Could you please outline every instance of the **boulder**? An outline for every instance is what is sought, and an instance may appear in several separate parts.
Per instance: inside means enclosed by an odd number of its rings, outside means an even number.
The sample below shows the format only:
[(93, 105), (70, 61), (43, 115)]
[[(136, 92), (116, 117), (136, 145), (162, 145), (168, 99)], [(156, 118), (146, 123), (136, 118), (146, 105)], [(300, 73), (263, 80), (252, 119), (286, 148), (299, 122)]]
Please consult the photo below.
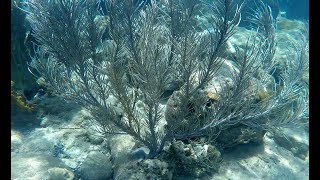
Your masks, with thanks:
[(112, 164), (110, 158), (111, 157), (103, 154), (103, 153), (96, 151), (92, 151), (94, 152), (90, 152), (83, 162), (81, 166), (81, 179), (86, 180), (104, 180), (112, 178), (113, 173)]

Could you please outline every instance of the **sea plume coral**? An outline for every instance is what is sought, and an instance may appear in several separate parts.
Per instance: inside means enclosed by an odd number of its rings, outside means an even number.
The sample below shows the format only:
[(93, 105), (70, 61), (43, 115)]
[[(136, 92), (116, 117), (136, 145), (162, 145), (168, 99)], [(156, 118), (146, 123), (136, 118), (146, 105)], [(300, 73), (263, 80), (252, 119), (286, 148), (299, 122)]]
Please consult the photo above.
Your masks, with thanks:
[[(262, 3), (250, 20), (257, 29), (247, 41), (246, 49), (235, 48), (236, 52), (232, 55), (235, 66), (230, 83), (222, 83), (216, 99), (212, 103), (212, 95), (208, 98), (204, 89), (213, 79), (225, 60), (221, 58), (225, 52), (228, 40), (236, 30), (241, 18), (240, 11), (244, 4), (235, 4), (233, 0), (219, 0), (209, 3), (198, 0), (183, 0), (151, 1), (149, 5), (138, 4), (131, 0), (109, 0), (105, 1), (83, 0), (26, 0), (29, 21), (33, 29), (33, 34), (39, 43), (31, 65), (45, 79), (51, 89), (68, 100), (75, 101), (89, 110), (100, 132), (105, 135), (127, 133), (150, 149), (149, 158), (157, 157), (167, 142), (177, 138), (181, 140), (205, 135), (216, 136), (221, 128), (240, 123), (269, 130), (307, 117), (306, 95), (303, 87), (298, 83), (301, 78), (301, 71), (305, 65), (304, 48), (297, 48), (296, 64), (288, 63), (288, 67), (281, 76), (281, 82), (275, 82), (271, 93), (257, 101), (256, 96), (270, 78), (274, 65), (275, 31), (270, 9)], [(99, 26), (97, 12), (100, 3), (106, 3), (108, 26)], [(174, 101), (173, 106), (162, 104), (165, 98), (164, 93), (170, 84), (176, 84), (169, 101)], [(203, 11), (210, 14), (206, 24), (197, 23), (197, 18)], [(102, 39), (104, 33), (108, 34)]]

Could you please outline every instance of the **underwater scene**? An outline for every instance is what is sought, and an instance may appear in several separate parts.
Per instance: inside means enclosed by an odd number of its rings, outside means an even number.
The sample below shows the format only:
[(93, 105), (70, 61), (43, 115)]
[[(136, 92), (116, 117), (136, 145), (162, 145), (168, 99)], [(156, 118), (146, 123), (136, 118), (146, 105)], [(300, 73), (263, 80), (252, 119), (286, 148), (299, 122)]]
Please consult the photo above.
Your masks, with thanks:
[(11, 180), (20, 180), (191, 180), (309, 180), (309, 0), (11, 0)]

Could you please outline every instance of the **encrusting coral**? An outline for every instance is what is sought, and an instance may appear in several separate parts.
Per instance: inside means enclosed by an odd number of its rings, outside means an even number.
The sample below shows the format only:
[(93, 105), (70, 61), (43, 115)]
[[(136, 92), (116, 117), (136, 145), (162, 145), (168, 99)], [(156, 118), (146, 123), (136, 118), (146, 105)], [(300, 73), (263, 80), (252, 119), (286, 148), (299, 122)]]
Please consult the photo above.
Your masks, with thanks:
[(15, 82), (11, 81), (11, 106), (16, 106), (20, 109), (18, 110), (25, 111), (30, 112), (30, 113), (34, 111), (34, 109), (33, 105), (28, 103), (25, 96), (24, 97), (23, 93), (20, 93), (13, 89), (14, 83)]

